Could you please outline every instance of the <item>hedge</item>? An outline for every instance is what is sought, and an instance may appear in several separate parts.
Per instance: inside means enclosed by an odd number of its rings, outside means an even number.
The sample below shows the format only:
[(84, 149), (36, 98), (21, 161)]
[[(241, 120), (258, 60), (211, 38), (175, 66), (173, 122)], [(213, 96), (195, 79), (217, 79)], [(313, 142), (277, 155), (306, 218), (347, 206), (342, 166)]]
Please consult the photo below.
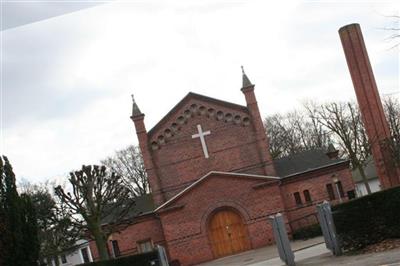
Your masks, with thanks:
[(396, 238), (400, 238), (400, 187), (397, 187), (375, 193), (337, 205), (332, 207), (334, 221), (338, 235), (345, 250), (358, 250), (368, 245), (376, 243), (385, 239)]
[(321, 228), (319, 224), (315, 224), (305, 227), (301, 228), (293, 232), (293, 239), (296, 240), (304, 240), (319, 236), (323, 235), (322, 234)]
[[(79, 264), (79, 266), (155, 266), (159, 265), (158, 253), (156, 249), (155, 251), (148, 252), (135, 255), (117, 258), (116, 259), (106, 260), (88, 263), (83, 264)], [(156, 264), (152, 263), (150, 262), (154, 262), (155, 260)]]

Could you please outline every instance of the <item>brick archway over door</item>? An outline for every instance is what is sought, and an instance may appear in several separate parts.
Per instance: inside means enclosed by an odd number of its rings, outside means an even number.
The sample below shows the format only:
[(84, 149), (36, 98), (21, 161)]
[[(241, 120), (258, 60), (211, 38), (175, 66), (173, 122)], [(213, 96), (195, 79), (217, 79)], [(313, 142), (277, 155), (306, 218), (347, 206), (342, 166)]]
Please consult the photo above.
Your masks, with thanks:
[(246, 228), (240, 215), (234, 211), (225, 209), (217, 212), (211, 217), (208, 227), (208, 233), (213, 253), (216, 258), (225, 256), (241, 252), (250, 249), (250, 245), (248, 237)]

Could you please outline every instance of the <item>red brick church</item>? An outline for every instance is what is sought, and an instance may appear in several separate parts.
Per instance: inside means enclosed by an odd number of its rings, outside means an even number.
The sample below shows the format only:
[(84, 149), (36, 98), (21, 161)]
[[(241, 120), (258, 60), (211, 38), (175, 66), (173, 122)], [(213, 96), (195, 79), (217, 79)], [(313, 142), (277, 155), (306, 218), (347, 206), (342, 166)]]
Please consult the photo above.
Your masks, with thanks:
[[(274, 243), (271, 226), (267, 217), (279, 212), (284, 214), (289, 234), (299, 228), (316, 222), (315, 215), (315, 204), (328, 200), (337, 202), (346, 200), (354, 194), (354, 186), (349, 169), (349, 161), (337, 158), (337, 152), (332, 146), (328, 151), (314, 150), (272, 161), (268, 142), (254, 92), (254, 86), (243, 72), (243, 85), (241, 90), (245, 97), (246, 105), (235, 104), (193, 93), (189, 93), (166, 114), (151, 130), (147, 131), (144, 122), (144, 116), (134, 101), (132, 116), (149, 179), (151, 194), (138, 198), (135, 217), (127, 228), (121, 232), (113, 234), (109, 240), (110, 253), (116, 256), (145, 252), (157, 244), (163, 245), (167, 250), (170, 260), (179, 260), (181, 265), (191, 265), (240, 252), (265, 246)], [(92, 254), (96, 257), (96, 247), (92, 245)]]

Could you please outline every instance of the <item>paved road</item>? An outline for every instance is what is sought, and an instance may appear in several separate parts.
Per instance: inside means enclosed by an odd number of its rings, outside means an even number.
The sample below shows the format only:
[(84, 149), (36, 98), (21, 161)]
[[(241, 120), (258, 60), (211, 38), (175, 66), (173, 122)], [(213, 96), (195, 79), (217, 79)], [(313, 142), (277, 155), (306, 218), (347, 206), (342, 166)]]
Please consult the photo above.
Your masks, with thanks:
[(339, 265), (352, 266), (400, 266), (400, 248), (378, 253), (372, 253), (360, 255), (345, 255), (338, 257), (333, 256), (328, 253), (323, 255), (317, 256), (300, 261), (297, 264), (297, 266), (318, 266), (322, 265), (327, 266), (335, 266)]
[[(275, 245), (264, 247), (259, 249), (247, 251), (242, 253), (219, 259), (209, 262), (197, 265), (200, 266), (243, 266), (247, 265), (249, 266), (255, 263), (266, 261), (278, 257), (278, 253), (277, 249)], [(323, 237), (316, 237), (316, 238), (305, 240), (292, 241), (291, 244), (293, 250), (299, 250), (322, 243), (324, 242)]]
[[(323, 243), (307, 248), (294, 252), (295, 257), (296, 265), (303, 265), (298, 263), (304, 260), (317, 256), (322, 256), (326, 255), (328, 256), (332, 253), (327, 249), (326, 248), (325, 243)], [(249, 266), (280, 266), (287, 265), (281, 261), (279, 257), (275, 257), (275, 258), (270, 259), (260, 262), (248, 265)], [(321, 265), (323, 264), (318, 264)]]
[[(373, 253), (358, 255), (345, 255), (338, 257), (333, 256), (330, 251), (325, 248), (325, 243), (320, 243), (324, 240), (321, 238), (316, 238), (306, 241), (295, 241), (291, 243), (293, 250), (295, 250), (295, 260), (297, 266), (335, 266), (339, 265), (350, 266), (400, 266), (400, 248), (378, 253)], [(276, 246), (269, 246), (259, 249), (249, 251), (235, 255), (219, 259), (199, 265), (197, 266), (278, 266), (285, 265), (278, 257)]]

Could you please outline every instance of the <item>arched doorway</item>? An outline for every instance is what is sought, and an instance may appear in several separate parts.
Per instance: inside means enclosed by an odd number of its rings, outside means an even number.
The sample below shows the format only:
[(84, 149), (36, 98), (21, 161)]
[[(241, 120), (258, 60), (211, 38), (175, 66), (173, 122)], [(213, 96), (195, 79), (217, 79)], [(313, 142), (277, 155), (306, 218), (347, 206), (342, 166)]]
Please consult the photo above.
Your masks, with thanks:
[(208, 233), (211, 244), (212, 249), (215, 257), (220, 257), (229, 255), (247, 250), (250, 248), (249, 242), (246, 229), (241, 217), (239, 214), (231, 210), (220, 210), (214, 214), (211, 218), (209, 222), (208, 229)]

